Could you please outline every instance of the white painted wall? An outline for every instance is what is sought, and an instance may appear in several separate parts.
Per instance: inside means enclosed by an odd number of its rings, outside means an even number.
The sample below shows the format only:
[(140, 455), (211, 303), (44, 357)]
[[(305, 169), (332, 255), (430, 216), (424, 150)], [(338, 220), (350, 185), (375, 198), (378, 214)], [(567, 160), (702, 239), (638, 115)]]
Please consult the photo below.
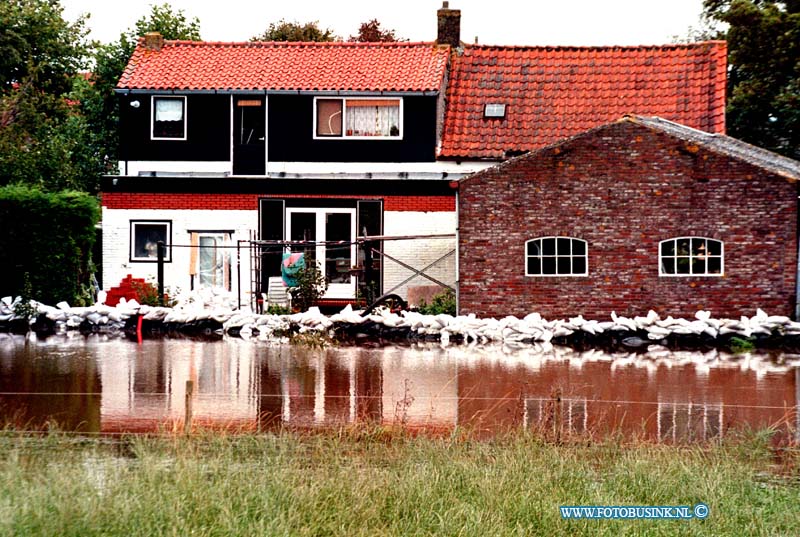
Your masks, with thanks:
[[(267, 173), (273, 175), (282, 173), (291, 174), (323, 175), (338, 174), (391, 174), (395, 176), (400, 173), (415, 174), (437, 174), (446, 173), (453, 175), (453, 179), (488, 168), (497, 163), (489, 161), (439, 161), (435, 162), (395, 162), (383, 163), (361, 162), (267, 162)], [(205, 174), (233, 174), (231, 161), (130, 161), (119, 162), (119, 174), (133, 176), (150, 172), (192, 174), (201, 176)]]
[[(103, 256), (103, 288), (107, 290), (118, 285), (121, 280), (129, 274), (136, 278), (155, 279), (157, 270), (155, 262), (130, 262), (130, 220), (172, 220), (172, 242), (176, 245), (190, 245), (190, 235), (187, 230), (232, 230), (231, 244), (235, 245), (238, 239), (246, 240), (250, 238), (250, 230), (256, 230), (258, 225), (258, 212), (251, 210), (177, 210), (152, 209), (110, 209), (102, 207)], [(190, 290), (190, 248), (172, 247), (172, 262), (165, 264), (165, 287)], [(249, 250), (241, 249), (242, 304), (250, 305), (250, 259)], [(231, 250), (231, 283), (233, 293), (237, 292), (236, 248)]]
[[(386, 211), (384, 215), (384, 235), (395, 236), (445, 234), (455, 234), (456, 226), (456, 212), (405, 212)], [(455, 238), (438, 238), (395, 241), (386, 241), (383, 248), (385, 253), (419, 270), (433, 262), (457, 246)], [(413, 274), (413, 272), (388, 259), (384, 259), (384, 293), (388, 292), (395, 286)], [(424, 272), (445, 283), (454, 286), (456, 278), (455, 255), (451, 255)], [(421, 285), (436, 285), (422, 276), (417, 276), (394, 292), (406, 298), (408, 286)]]
[[(130, 273), (133, 277), (155, 280), (157, 267), (153, 262), (130, 262), (130, 220), (170, 220), (172, 224), (172, 242), (176, 245), (190, 245), (189, 230), (234, 230), (231, 242), (234, 246), (238, 239), (247, 240), (258, 225), (258, 212), (253, 210), (175, 210), (153, 209), (110, 209), (103, 207), (102, 214), (103, 244), (103, 286), (106, 291), (115, 286)], [(384, 215), (384, 235), (399, 235), (454, 234), (456, 225), (455, 212), (434, 212), (386, 211)], [(435, 238), (384, 242), (384, 252), (420, 270), (456, 247), (455, 238)], [(169, 288), (190, 289), (190, 248), (173, 247), (172, 262), (165, 264), (165, 285)], [(411, 275), (412, 271), (384, 258), (384, 293)], [(451, 255), (433, 266), (426, 273), (450, 285), (455, 283), (455, 256)], [(250, 305), (250, 250), (241, 249), (242, 304)], [(428, 279), (417, 276), (394, 292), (406, 298), (408, 285), (434, 285)], [(237, 293), (236, 249), (231, 249), (231, 276), (232, 292)]]

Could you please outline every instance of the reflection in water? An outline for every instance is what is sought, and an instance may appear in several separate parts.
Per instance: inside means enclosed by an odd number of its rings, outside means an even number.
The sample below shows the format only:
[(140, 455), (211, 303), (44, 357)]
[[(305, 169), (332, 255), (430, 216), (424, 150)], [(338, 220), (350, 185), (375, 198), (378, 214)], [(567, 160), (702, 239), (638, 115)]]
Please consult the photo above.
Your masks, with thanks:
[(180, 430), (184, 412), (186, 381), (194, 381), (194, 422), (205, 427), (260, 430), (286, 425), (301, 427), (330, 427), (353, 423), (394, 423), (440, 430), (461, 426), (489, 434), (503, 429), (525, 427), (566, 434), (604, 434), (620, 432), (659, 441), (682, 442), (716, 438), (745, 423), (754, 429), (780, 424), (780, 441), (788, 441), (789, 430), (796, 430), (800, 369), (784, 364), (793, 362), (794, 356), (745, 355), (736, 357), (717, 353), (661, 352), (637, 355), (578, 352), (569, 349), (532, 347), (519, 350), (496, 347), (427, 347), (367, 349), (355, 347), (320, 349), (268, 345), (236, 339), (213, 342), (178, 340), (149, 340), (140, 345), (123, 340), (75, 336), (55, 337), (42, 341), (0, 334), (0, 414), (7, 423), (41, 429), (49, 419), (65, 429), (98, 432)]

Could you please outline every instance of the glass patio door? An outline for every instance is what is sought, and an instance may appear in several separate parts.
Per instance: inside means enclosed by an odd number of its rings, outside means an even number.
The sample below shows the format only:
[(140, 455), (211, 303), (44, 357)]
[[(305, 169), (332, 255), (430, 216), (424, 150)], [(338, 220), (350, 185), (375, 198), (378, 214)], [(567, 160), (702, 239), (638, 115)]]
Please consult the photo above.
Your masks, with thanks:
[(355, 277), (349, 272), (356, 262), (355, 229), (355, 209), (341, 208), (287, 208), (286, 240), (295, 241), (309, 241), (308, 245), (292, 245), (291, 252), (304, 252), (306, 264), (316, 263), (329, 283), (328, 289), (323, 298), (355, 298)]

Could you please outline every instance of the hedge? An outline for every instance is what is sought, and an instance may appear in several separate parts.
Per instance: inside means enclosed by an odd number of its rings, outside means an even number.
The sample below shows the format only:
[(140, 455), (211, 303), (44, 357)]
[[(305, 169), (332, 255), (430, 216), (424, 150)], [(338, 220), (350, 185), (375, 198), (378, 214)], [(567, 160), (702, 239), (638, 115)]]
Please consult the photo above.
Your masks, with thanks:
[(95, 197), (85, 193), (70, 191), (48, 193), (23, 185), (0, 186), (0, 275), (0, 296), (16, 296), (22, 294), (25, 274), (29, 275), (33, 298), (50, 305), (64, 300), (73, 305), (80, 305), (85, 298), (85, 289), (90, 277), (91, 263), (91, 250), (96, 235), (95, 228), (100, 216), (99, 204)]

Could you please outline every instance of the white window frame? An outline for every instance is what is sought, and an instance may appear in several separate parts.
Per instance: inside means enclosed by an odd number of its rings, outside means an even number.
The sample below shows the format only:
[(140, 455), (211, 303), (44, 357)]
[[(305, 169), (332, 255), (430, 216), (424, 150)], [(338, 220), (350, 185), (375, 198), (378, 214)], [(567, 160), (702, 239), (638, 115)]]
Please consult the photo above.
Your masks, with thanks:
[[(682, 236), (680, 237), (673, 237), (663, 240), (658, 243), (658, 268), (660, 277), (723, 277), (725, 272), (724, 251), (724, 241), (702, 236)], [(703, 273), (677, 273), (677, 266), (675, 273), (669, 273), (664, 271), (663, 259), (667, 258), (672, 259), (685, 258), (689, 260), (690, 271), (692, 266), (692, 260), (695, 256), (691, 254), (691, 240), (696, 240), (713, 241), (719, 243), (720, 247), (720, 255), (714, 255), (706, 254), (705, 260), (711, 257), (720, 259), (720, 273), (708, 273), (708, 263), (706, 263), (706, 271)], [(690, 240), (689, 254), (685, 256), (678, 256), (677, 254), (672, 256), (662, 256), (662, 245), (669, 242), (674, 242), (674, 251), (677, 252), (677, 240)]]
[[(336, 96), (323, 96), (314, 96), (313, 107), (313, 112), (312, 135), (314, 140), (402, 140), (404, 135), (404, 107), (403, 98), (399, 96), (352, 96), (348, 97)], [(347, 135), (347, 126), (346, 122), (347, 114), (347, 99), (360, 100), (397, 100), (399, 103), (399, 136), (361, 136)], [(333, 135), (323, 136), (317, 136), (317, 100), (340, 100), (343, 102), (342, 107), (342, 136)]]
[[(315, 234), (317, 243), (315, 247), (315, 256), (322, 274), (327, 278), (326, 267), (324, 260), (327, 246), (321, 242), (328, 239), (325, 235), (325, 215), (334, 213), (349, 214), (351, 219), (350, 256), (352, 264), (357, 261), (357, 250), (355, 241), (357, 220), (355, 208), (330, 208), (308, 207), (286, 207), (285, 224), (285, 240), (291, 240), (292, 222), (292, 213), (312, 213), (316, 215), (316, 230)], [(351, 275), (349, 283), (329, 283), (327, 290), (322, 299), (351, 299), (356, 297), (355, 276)]]
[[(227, 291), (231, 291), (231, 270), (232, 266), (230, 250), (226, 249), (230, 245), (232, 234), (230, 231), (193, 231), (192, 233), (196, 233), (198, 249), (196, 261), (196, 280), (195, 289), (223, 289)], [(200, 243), (203, 238), (221, 239), (221, 243), (223, 263), (223, 279), (222, 284), (215, 287), (209, 286), (205, 287), (201, 285), (201, 273), (200, 269), (202, 249), (200, 247)], [(225, 278), (226, 265), (228, 278), (226, 282)]]
[[(544, 277), (548, 278), (555, 277), (584, 277), (588, 276), (589, 265), (588, 262), (588, 243), (586, 240), (574, 237), (560, 236), (544, 236), (530, 239), (525, 242), (524, 249), (524, 268), (526, 277)], [(570, 266), (572, 269), (572, 259), (578, 257), (583, 257), (585, 264), (585, 271), (581, 273), (572, 272), (568, 274), (532, 274), (528, 272), (528, 260), (532, 257), (538, 257), (540, 260), (546, 257), (555, 259), (557, 268), (559, 258), (570, 258)], [(552, 255), (544, 255), (541, 253), (537, 256), (528, 254), (528, 245), (533, 242), (546, 240), (547, 239), (554, 239), (556, 246), (556, 253)], [(558, 239), (566, 239), (570, 240), (570, 254), (558, 254)], [(584, 254), (580, 255), (576, 255), (572, 254), (572, 241), (579, 241), (583, 243), (584, 247)]]
[[(188, 116), (187, 97), (179, 95), (152, 95), (151, 98), (150, 123), (150, 130), (151, 140), (183, 141), (187, 140), (187, 120)], [(181, 99), (183, 108), (183, 137), (156, 137), (154, 133), (156, 99)]]
[(149, 225), (162, 225), (166, 226), (166, 232), (165, 253), (164, 262), (167, 263), (172, 261), (171, 253), (172, 221), (168, 220), (129, 220), (130, 227), (129, 246), (129, 262), (143, 262), (157, 263), (157, 257), (138, 257), (135, 255), (136, 235), (136, 228), (138, 224)]

